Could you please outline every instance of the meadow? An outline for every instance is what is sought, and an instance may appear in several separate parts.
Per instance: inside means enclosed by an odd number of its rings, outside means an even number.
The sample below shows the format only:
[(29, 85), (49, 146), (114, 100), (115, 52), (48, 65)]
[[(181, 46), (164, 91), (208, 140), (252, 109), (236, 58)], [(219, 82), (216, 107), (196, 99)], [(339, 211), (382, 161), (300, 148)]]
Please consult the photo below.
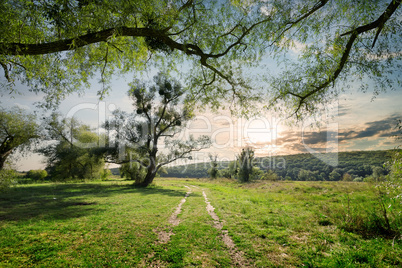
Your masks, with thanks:
[[(399, 235), (376, 232), (369, 228), (365, 231), (359, 227), (376, 206), (376, 190), (371, 183), (339, 182), (304, 182), (284, 181), (276, 182), (260, 181), (243, 184), (229, 180), (218, 180), (157, 178), (152, 186), (147, 188), (134, 188), (131, 181), (116, 180), (76, 183), (42, 183), (19, 185), (0, 195), (0, 267), (235, 267), (402, 267), (402, 239)], [(213, 207), (218, 220), (213, 218), (207, 210), (207, 199)], [(231, 238), (233, 245), (224, 240), (227, 235)]]

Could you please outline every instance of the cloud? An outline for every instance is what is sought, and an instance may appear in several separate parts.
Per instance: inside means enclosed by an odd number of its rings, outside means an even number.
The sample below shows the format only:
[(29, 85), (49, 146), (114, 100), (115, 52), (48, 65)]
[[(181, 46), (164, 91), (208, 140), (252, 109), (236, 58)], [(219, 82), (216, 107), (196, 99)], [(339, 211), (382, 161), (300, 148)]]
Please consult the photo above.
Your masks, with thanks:
[(18, 103), (14, 103), (14, 105), (18, 107), (27, 111), (31, 110), (31, 108), (27, 105), (22, 104)]
[[(402, 116), (399, 114), (394, 114), (383, 119), (364, 123), (361, 125), (353, 128), (341, 129), (338, 131), (323, 129), (319, 131), (290, 131), (282, 133), (279, 138), (275, 141), (275, 145), (279, 147), (282, 152), (291, 153), (306, 153), (307, 151), (306, 147), (317, 152), (323, 152), (325, 151), (336, 142), (341, 150), (375, 150), (392, 148), (397, 145), (397, 140), (393, 138), (398, 135), (397, 122)], [(349, 109), (345, 107), (344, 109)]]
[(350, 105), (339, 105), (338, 110), (338, 115), (339, 117), (342, 116), (348, 115), (350, 113), (351, 109)]
[(401, 118), (402, 116), (395, 114), (381, 120), (369, 122), (365, 123), (364, 126), (359, 129), (355, 130), (350, 129), (340, 132), (338, 136), (340, 141), (354, 140), (363, 138), (378, 137), (392, 137), (398, 135), (398, 131), (396, 128), (397, 124), (397, 120)]

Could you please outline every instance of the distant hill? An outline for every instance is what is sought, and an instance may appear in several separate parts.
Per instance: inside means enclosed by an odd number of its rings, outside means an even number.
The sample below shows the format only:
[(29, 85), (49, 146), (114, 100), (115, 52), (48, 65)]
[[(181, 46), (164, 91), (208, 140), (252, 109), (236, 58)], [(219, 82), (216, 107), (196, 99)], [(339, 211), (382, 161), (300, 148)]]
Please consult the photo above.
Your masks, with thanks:
[(120, 172), (119, 168), (110, 168), (111, 173), (114, 175), (120, 176)]
[[(281, 177), (290, 180), (337, 180), (341, 179), (343, 175), (347, 173), (353, 177), (365, 177), (373, 174), (373, 168), (378, 167), (376, 170), (385, 174), (388, 172), (383, 168), (385, 163), (390, 160), (390, 150), (382, 151), (360, 151), (320, 154), (302, 154), (268, 157), (256, 158), (255, 165), (264, 171), (271, 170)], [(166, 168), (168, 174), (163, 174), (163, 177), (200, 178), (208, 177), (208, 169), (211, 167), (209, 162), (199, 163)], [(219, 162), (219, 168), (224, 169), (228, 167), (230, 162)]]

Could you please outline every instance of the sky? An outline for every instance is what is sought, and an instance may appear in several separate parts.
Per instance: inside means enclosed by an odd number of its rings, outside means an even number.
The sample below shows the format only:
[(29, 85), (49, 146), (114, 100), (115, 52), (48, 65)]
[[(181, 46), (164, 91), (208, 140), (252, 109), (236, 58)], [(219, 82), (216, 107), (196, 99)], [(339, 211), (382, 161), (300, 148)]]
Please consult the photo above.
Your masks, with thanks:
[[(212, 147), (195, 153), (191, 162), (209, 161), (209, 154), (217, 155), (219, 160), (233, 160), (242, 148), (249, 146), (255, 149), (256, 156), (275, 158), (285, 154), (312, 153), (318, 156), (323, 153), (344, 151), (393, 149), (400, 144), (401, 140), (395, 140), (397, 120), (402, 118), (402, 90), (391, 91), (380, 94), (373, 100), (373, 94), (369, 92), (363, 93), (353, 87), (340, 95), (338, 99), (332, 102), (328, 114), (323, 114), (319, 120), (320, 126), (315, 126), (313, 119), (306, 118), (302, 123), (289, 125), (289, 121), (280, 118), (270, 111), (263, 111), (261, 116), (247, 119), (232, 117), (229, 111), (225, 110), (214, 112), (207, 110), (203, 112), (198, 111), (194, 120), (188, 123), (184, 132), (180, 134), (178, 138), (185, 139), (192, 135), (209, 135), (212, 140)], [(96, 94), (99, 85), (95, 83), (82, 97), (74, 94), (65, 99), (61, 104), (59, 109), (63, 117), (74, 117), (93, 128), (102, 132), (101, 125), (105, 120), (111, 118), (111, 112), (117, 108), (130, 112), (132, 108), (131, 100), (127, 96), (129, 79), (120, 78), (113, 81), (111, 93), (101, 102)], [(34, 103), (41, 100), (41, 96), (29, 92), (21, 86), (22, 95), (3, 95), (0, 105), (9, 107), (15, 105), (25, 109), (29, 112), (36, 110)], [(44, 168), (45, 160), (42, 156), (32, 153), (22, 157), (15, 158), (15, 167), (21, 171)], [(152, 79), (152, 73), (142, 78), (146, 80)], [(177, 161), (175, 164), (184, 164), (190, 161)]]

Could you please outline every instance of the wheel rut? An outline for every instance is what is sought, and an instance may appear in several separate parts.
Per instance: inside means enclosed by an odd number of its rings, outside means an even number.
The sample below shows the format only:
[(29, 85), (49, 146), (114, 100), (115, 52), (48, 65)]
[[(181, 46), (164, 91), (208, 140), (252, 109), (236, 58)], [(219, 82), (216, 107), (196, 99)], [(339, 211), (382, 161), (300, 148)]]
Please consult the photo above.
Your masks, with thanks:
[(230, 257), (231, 255), (232, 264), (238, 267), (246, 267), (249, 265), (244, 256), (244, 252), (240, 251), (236, 246), (234, 242), (229, 235), (227, 230), (223, 230), (223, 224), (220, 220), (218, 216), (215, 212), (215, 209), (211, 204), (208, 199), (206, 193), (205, 195), (205, 190), (201, 193), (203, 194), (206, 205), (206, 209), (208, 213), (214, 221), (214, 225), (213, 226), (220, 231), (221, 231), (221, 236), (224, 243), (228, 249), (229, 253)]
[[(223, 230), (223, 223), (215, 212), (215, 209), (210, 202), (204, 190), (196, 186), (185, 186), (188, 190), (183, 198), (177, 206), (175, 210), (171, 215), (168, 220), (169, 228), (163, 228), (166, 230), (156, 229), (153, 231), (158, 234), (158, 239), (155, 244), (165, 244), (169, 242), (172, 235), (174, 235), (172, 228), (180, 224), (180, 220), (178, 217), (182, 210), (182, 206), (193, 191), (201, 191), (206, 205), (206, 210), (209, 215), (213, 221), (213, 227), (221, 232), (221, 238), (227, 249), (232, 261), (232, 265), (236, 267), (249, 267), (250, 265), (244, 255), (244, 252), (240, 251), (236, 246), (236, 245), (229, 235), (227, 230)], [(161, 267), (153, 262), (150, 267)]]
[(175, 234), (172, 232), (172, 227), (179, 225), (180, 221), (177, 216), (181, 213), (182, 207), (188, 197), (192, 192), (190, 187), (186, 186), (185, 186), (188, 190), (185, 196), (180, 202), (173, 213), (171, 215), (168, 221), (171, 225), (171, 227), (167, 230), (169, 231), (159, 230), (154, 230), (158, 235), (158, 239), (157, 244), (164, 244), (169, 242), (170, 238), (170, 237)]

